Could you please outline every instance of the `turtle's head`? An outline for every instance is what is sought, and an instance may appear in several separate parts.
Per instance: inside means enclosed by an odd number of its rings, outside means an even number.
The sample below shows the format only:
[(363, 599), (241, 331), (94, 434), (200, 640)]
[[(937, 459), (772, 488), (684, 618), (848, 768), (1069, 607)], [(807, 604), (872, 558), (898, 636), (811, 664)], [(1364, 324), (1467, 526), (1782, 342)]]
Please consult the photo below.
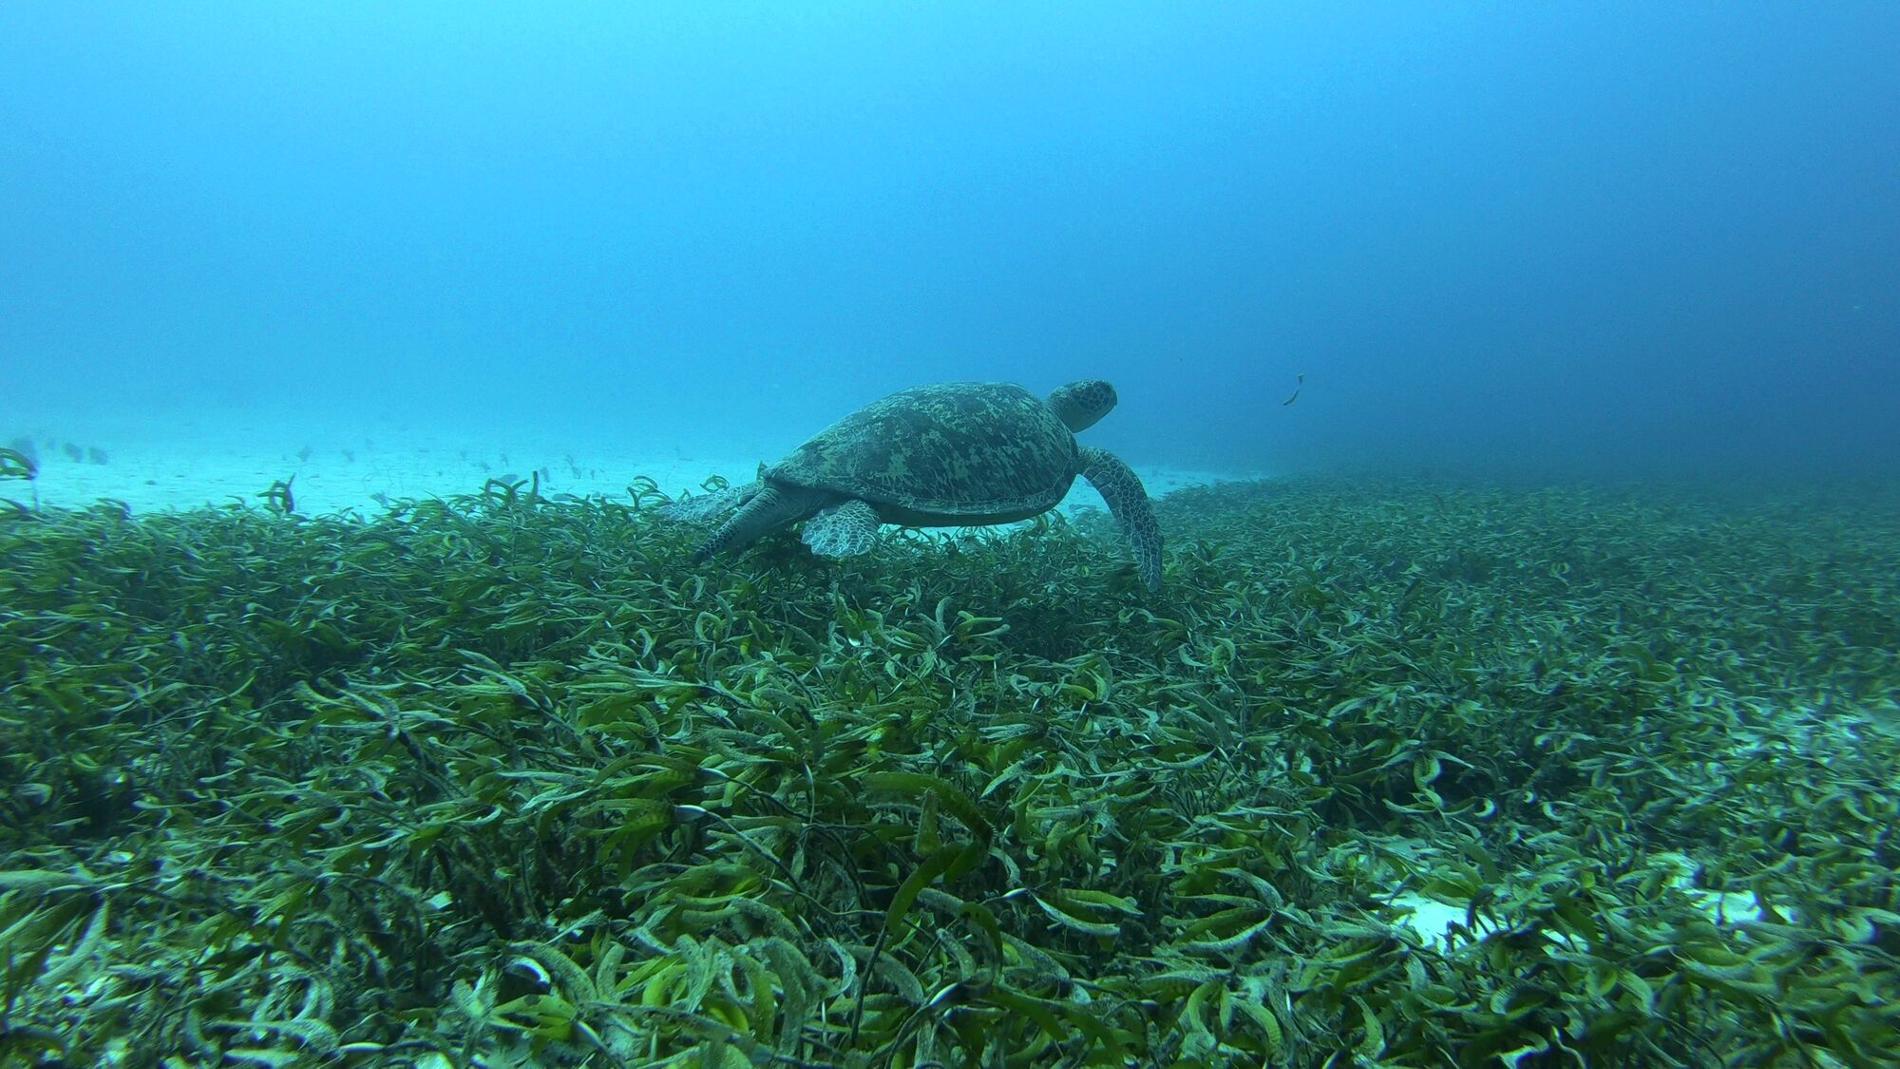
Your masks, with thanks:
[(1118, 398), (1112, 385), (1105, 380), (1089, 379), (1073, 382), (1058, 388), (1049, 395), (1047, 403), (1072, 432), (1079, 432), (1096, 423), (1116, 405)]

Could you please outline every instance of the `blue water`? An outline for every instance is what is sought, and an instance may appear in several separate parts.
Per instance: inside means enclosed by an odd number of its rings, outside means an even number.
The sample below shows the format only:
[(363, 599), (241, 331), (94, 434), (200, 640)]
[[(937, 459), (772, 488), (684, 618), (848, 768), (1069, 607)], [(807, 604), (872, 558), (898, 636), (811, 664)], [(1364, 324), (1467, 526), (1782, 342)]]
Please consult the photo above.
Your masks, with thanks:
[(316, 414), (368, 408), (454, 422), (639, 429), (702, 438), (732, 424), (811, 429), (889, 389), (945, 378), (1006, 378), (1045, 388), (1081, 376), (1113, 378), (1124, 400), (1091, 437), (1139, 462), (1285, 471), (1354, 467), (1608, 474), (1893, 474), (1900, 448), (1900, 4), (773, 5), (614, 5), (288, 4), (0, 4), (0, 407), (69, 404), (152, 414), (274, 404)]

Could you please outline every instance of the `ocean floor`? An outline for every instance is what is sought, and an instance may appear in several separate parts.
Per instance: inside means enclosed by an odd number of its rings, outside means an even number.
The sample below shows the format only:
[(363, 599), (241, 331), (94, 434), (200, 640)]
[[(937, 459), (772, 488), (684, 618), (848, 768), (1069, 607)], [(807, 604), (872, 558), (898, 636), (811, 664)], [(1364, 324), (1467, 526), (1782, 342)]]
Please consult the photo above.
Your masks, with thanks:
[[(124, 502), (134, 513), (233, 504), (262, 505), (264, 492), (277, 481), (291, 481), (298, 511), (306, 514), (377, 513), (390, 501), (477, 492), (490, 478), (512, 482), (538, 476), (542, 493), (627, 500), (629, 483), (644, 475), (670, 495), (697, 492), (715, 474), (735, 482), (750, 479), (762, 458), (776, 458), (797, 443), (764, 436), (696, 442), (630, 439), (583, 426), (487, 429), (375, 419), (298, 420), (243, 410), (197, 412), (162, 420), (43, 416), (0, 427), (0, 444), (24, 450), (27, 441), (40, 469), (35, 485), (0, 483), (0, 496), (56, 507), (81, 507), (105, 500)], [(1393, 903), (1410, 912), (1407, 923), (1423, 937), (1441, 944), (1466, 917), (1464, 907), (1406, 894)], [(1262, 477), (1266, 473), (1200, 470), (1135, 464), (1153, 497), (1191, 486)], [(1691, 889), (1685, 871), (1682, 885), (1715, 917), (1753, 916), (1757, 904), (1746, 896), (1717, 896)], [(1080, 479), (1062, 506), (1067, 511), (1103, 508), (1103, 501)]]
[[(581, 426), (484, 428), (404, 421), (287, 419), (249, 410), (196, 412), (164, 419), (42, 416), (10, 419), (0, 430), (0, 447), (28, 442), (41, 470), (34, 486), (15, 483), (0, 486), (0, 495), (25, 500), (36, 491), (43, 507), (81, 507), (102, 500), (122, 501), (135, 512), (243, 503), (257, 505), (273, 482), (290, 482), (299, 513), (378, 512), (385, 501), (478, 492), (490, 478), (513, 482), (538, 476), (541, 493), (626, 500), (630, 482), (648, 476), (668, 495), (696, 492), (715, 474), (735, 483), (752, 479), (760, 462), (774, 460), (798, 443), (764, 435), (692, 442), (628, 437)], [(1152, 497), (1181, 488), (1264, 475), (1260, 472), (1194, 470), (1134, 463)], [(1080, 479), (1062, 506), (1068, 511), (1103, 507), (1102, 499)]]
[[(865, 1056), (888, 1059), (936, 990), (960, 992), (976, 946), (1062, 961), (1072, 984), (1012, 966), (966, 994), (1009, 1041), (1075, 1044), (1071, 1060), (1177, 1059), (1227, 1004), (1256, 1007), (1224, 1039), (1251, 1062), (1274, 1061), (1281, 1036), (1389, 1035), (1410, 1050), (1546, 1051), (1555, 1009), (1578, 1016), (1591, 1063), (1692, 1064), (1703, 1051), (1747, 1050), (1749, 1063), (1897, 1064), (1890, 866), (1882, 854), (1897, 773), (1892, 658), (1900, 513), (1876, 498), (1679, 499), (1639, 487), (1459, 485), (1435, 479), (1284, 478), (1165, 496), (1224, 473), (1145, 469), (1173, 548), (1167, 587), (1149, 596), (1079, 530), (874, 553), (847, 569), (795, 560), (707, 566), (686, 580), (682, 540), (640, 544), (648, 519), (581, 505), (414, 510), (397, 525), (348, 522), (348, 511), (538, 475), (545, 491), (621, 499), (641, 476), (676, 494), (717, 473), (740, 480), (787, 441), (682, 442), (678, 426), (607, 435), (578, 421), (493, 426), (267, 418), (252, 412), (138, 422), (27, 421), (0, 413), (0, 446), (24, 433), (43, 466), (37, 488), (9, 480), (0, 495), (58, 506), (116, 498), (135, 510), (5, 510), (0, 653), (16, 715), (0, 717), (0, 851), (28, 860), (0, 874), (23, 971), (13, 1028), (77, 1065), (134, 1060), (122, 1036), (165, 1050), (211, 1046), (177, 1010), (193, 1004), (245, 1058), (297, 1064), (314, 1042), (512, 1050), (568, 1006), (603, 1022), (532, 1039), (563, 1061), (592, 1056), (552, 1044), (662, 1004), (682, 1015), (625, 1034), (652, 1056), (681, 1057), (707, 1035), (830, 1036), (862, 1006)], [(305, 523), (260, 511), (170, 512), (262, 496), (293, 476)], [(911, 994), (852, 987), (883, 959)], [(739, 994), (799, 992), (770, 1006)]]

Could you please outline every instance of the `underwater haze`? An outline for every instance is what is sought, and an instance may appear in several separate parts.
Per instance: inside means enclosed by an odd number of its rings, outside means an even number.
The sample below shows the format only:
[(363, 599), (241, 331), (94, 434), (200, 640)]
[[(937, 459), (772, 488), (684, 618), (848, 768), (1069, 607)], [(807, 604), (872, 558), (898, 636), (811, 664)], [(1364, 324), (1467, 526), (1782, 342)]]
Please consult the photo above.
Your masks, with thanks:
[(640, 441), (703, 443), (743, 431), (782, 448), (877, 395), (923, 381), (1006, 378), (1041, 391), (1086, 375), (1115, 381), (1121, 406), (1091, 437), (1134, 461), (1253, 473), (1352, 468), (1610, 476), (1885, 475), (1900, 456), (1900, 242), (1900, 6), (1843, 4), (1090, 4), (7, 4), (0, 10), (0, 388), (19, 414), (110, 411), (153, 422), (237, 408), (311, 422), (409, 420), (470, 430), (587, 428)]
[(814, 1069), (1264, 1067), (1748, 1069), (1900, 1067), (1900, 21), (1900, 2), (744, 3), (0, 2), (0, 1067), (348, 1066), (352, 1069)]

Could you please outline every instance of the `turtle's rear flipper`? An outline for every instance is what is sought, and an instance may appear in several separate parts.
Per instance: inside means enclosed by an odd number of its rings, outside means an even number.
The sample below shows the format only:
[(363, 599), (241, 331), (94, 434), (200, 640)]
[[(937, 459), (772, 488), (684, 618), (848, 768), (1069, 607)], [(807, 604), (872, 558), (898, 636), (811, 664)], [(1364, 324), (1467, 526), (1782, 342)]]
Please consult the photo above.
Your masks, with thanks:
[(806, 523), (803, 530), (803, 540), (817, 555), (834, 558), (866, 553), (873, 546), (880, 521), (873, 507), (861, 500), (853, 499), (820, 512)]
[(696, 564), (723, 550), (737, 551), (746, 547), (771, 530), (791, 524), (810, 515), (829, 500), (835, 500), (835, 496), (824, 492), (767, 483), (747, 490), (755, 490), (740, 509), (694, 552), (692, 559)]
[(709, 521), (720, 517), (745, 504), (762, 487), (759, 482), (738, 486), (731, 486), (714, 492), (681, 498), (660, 507), (656, 512), (665, 519), (693, 522)]
[(1150, 501), (1138, 476), (1127, 464), (1112, 454), (1099, 448), (1085, 447), (1080, 451), (1083, 464), (1082, 474), (1099, 492), (1131, 542), (1140, 577), (1150, 591), (1159, 591), (1162, 575), (1162, 536)]

